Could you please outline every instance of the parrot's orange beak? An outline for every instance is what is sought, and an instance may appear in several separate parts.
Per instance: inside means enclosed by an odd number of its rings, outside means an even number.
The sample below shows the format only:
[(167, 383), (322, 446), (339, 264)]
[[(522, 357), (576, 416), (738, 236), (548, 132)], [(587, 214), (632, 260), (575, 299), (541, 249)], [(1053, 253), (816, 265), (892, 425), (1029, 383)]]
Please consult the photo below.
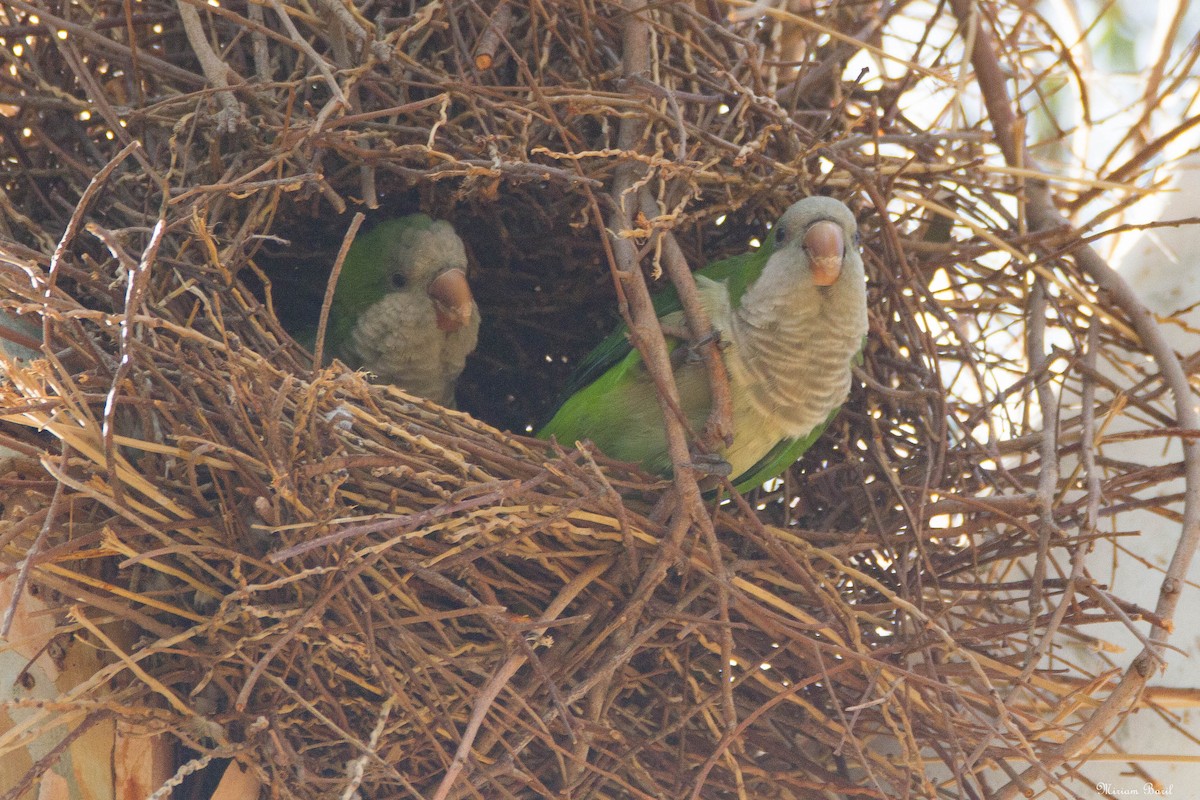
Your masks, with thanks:
[(470, 321), (474, 308), (474, 300), (463, 270), (455, 268), (447, 270), (433, 280), (428, 289), (428, 294), (434, 305), (438, 329), (444, 332), (453, 332), (462, 328)]
[(837, 224), (828, 220), (821, 220), (810, 226), (804, 236), (804, 246), (810, 258), (814, 284), (821, 286), (830, 286), (836, 281), (842, 269), (844, 256), (844, 236), (842, 228)]

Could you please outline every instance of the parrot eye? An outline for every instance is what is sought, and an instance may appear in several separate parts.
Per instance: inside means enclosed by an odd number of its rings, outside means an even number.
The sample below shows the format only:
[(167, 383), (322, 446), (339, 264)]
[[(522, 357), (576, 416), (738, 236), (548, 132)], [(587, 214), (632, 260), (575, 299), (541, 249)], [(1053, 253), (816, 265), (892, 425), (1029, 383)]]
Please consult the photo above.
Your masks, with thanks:
[(786, 243), (788, 236), (788, 230), (782, 225), (777, 225), (775, 229), (775, 238), (776, 246), (782, 246)]
[(391, 284), (398, 289), (403, 289), (407, 283), (407, 279), (404, 273), (400, 272), (393, 272), (390, 278)]

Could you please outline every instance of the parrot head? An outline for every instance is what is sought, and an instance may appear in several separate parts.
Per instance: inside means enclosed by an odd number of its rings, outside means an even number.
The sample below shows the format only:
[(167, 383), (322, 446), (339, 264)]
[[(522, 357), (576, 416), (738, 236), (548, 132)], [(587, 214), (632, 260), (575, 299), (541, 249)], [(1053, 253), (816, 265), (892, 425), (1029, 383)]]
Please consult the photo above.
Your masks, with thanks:
[(848, 207), (834, 198), (815, 196), (798, 201), (788, 208), (773, 228), (775, 248), (763, 273), (778, 271), (788, 264), (805, 272), (815, 287), (831, 287), (836, 284), (847, 266), (858, 267), (852, 279), (862, 282), (861, 260), (858, 254), (857, 221)]
[(454, 331), (465, 325), (473, 313), (474, 301), (466, 279), (467, 259), (463, 243), (448, 222), (418, 214), (382, 223), (352, 245), (334, 300), (335, 305), (368, 305), (393, 292), (427, 295), (434, 305), (439, 330)]
[(437, 328), (447, 334), (460, 330), (478, 314), (466, 277), (467, 259), (463, 243), (449, 222), (432, 219), (422, 213), (383, 222), (366, 234), (357, 238), (346, 257), (331, 306), (330, 338), (335, 341), (343, 341), (366, 311), (389, 295), (399, 293), (430, 301), (435, 311)]

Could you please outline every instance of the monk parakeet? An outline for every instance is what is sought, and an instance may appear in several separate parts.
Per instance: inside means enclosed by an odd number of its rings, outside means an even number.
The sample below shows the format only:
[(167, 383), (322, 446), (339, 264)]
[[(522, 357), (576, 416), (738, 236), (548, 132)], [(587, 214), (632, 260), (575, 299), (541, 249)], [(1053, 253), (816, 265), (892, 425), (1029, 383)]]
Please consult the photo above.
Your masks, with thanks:
[[(718, 334), (731, 387), (733, 443), (715, 453), (730, 464), (734, 485), (743, 492), (781, 473), (814, 443), (848, 395), (852, 370), (868, 329), (866, 286), (855, 217), (841, 201), (825, 197), (808, 197), (788, 207), (761, 249), (714, 263), (695, 274), (702, 303)], [(575, 390), (537, 435), (569, 444), (588, 438), (609, 457), (641, 463), (649, 471), (665, 475), (671, 471), (663, 420), (653, 383), (638, 353), (620, 330), (601, 343), (581, 364), (571, 388)], [(694, 432), (702, 429), (711, 407), (707, 370), (683, 342), (670, 339), (674, 375), (684, 412)], [(683, 326), (678, 298), (671, 290), (656, 297), (655, 308), (666, 332)]]
[(481, 317), (466, 279), (467, 259), (463, 243), (449, 223), (418, 214), (385, 221), (355, 240), (347, 254), (332, 300), (325, 345), (327, 353), (356, 369), (366, 369), (380, 380), (447, 406), (453, 406), (455, 384), (477, 342)]

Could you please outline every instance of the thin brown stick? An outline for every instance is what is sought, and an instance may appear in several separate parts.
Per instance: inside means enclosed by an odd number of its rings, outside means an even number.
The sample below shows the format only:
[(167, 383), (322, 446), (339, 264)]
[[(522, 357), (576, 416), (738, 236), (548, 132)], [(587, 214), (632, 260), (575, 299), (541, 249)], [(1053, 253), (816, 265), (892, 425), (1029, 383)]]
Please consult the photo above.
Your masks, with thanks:
[(1058, 463), (1058, 400), (1053, 389), (1045, 349), (1045, 336), (1047, 307), (1045, 283), (1039, 276), (1030, 291), (1029, 302), (1029, 316), (1026, 339), (1031, 374), (1035, 377), (1038, 407), (1042, 415), (1040, 453), (1042, 462), (1036, 493), (1039, 510), (1037, 552), (1034, 560), (1031, 591), (1029, 597), (1030, 625), (1034, 625), (1041, 611), (1044, 600), (1042, 592), (1050, 555), (1050, 540), (1056, 532), (1053, 509), (1060, 478)]
[(187, 0), (177, 0), (177, 6), (188, 41), (208, 80), (216, 89), (216, 98), (222, 108), (217, 116), (217, 130), (233, 134), (244, 121), (242, 111), (234, 94), (230, 88), (230, 75), (234, 77), (235, 82), (241, 84), (246, 82), (224, 62), (210, 46), (198, 10)]
[(474, 56), (475, 67), (480, 70), (488, 70), (492, 68), (499, 45), (507, 34), (513, 19), (513, 10), (509, 0), (501, 0), (491, 17), (487, 26), (479, 37)]
[[(720, 334), (714, 328), (701, 302), (695, 280), (679, 246), (673, 235), (668, 232), (661, 236), (662, 261), (679, 295), (692, 345), (699, 353), (707, 369), (712, 406), (704, 429), (700, 434), (700, 446), (712, 453), (720, 447), (732, 444), (734, 433), (732, 421), (732, 398), (728, 375), (721, 354)], [(642, 212), (648, 216), (658, 211), (645, 186), (640, 192)]]
[(320, 313), (314, 347), (313, 369), (314, 373), (319, 370), (324, 362), (325, 352), (325, 338), (327, 330), (330, 312), (339, 277), (346, 257), (365, 216), (362, 212), (357, 212), (351, 221), (334, 262), (330, 276), (327, 282)]

